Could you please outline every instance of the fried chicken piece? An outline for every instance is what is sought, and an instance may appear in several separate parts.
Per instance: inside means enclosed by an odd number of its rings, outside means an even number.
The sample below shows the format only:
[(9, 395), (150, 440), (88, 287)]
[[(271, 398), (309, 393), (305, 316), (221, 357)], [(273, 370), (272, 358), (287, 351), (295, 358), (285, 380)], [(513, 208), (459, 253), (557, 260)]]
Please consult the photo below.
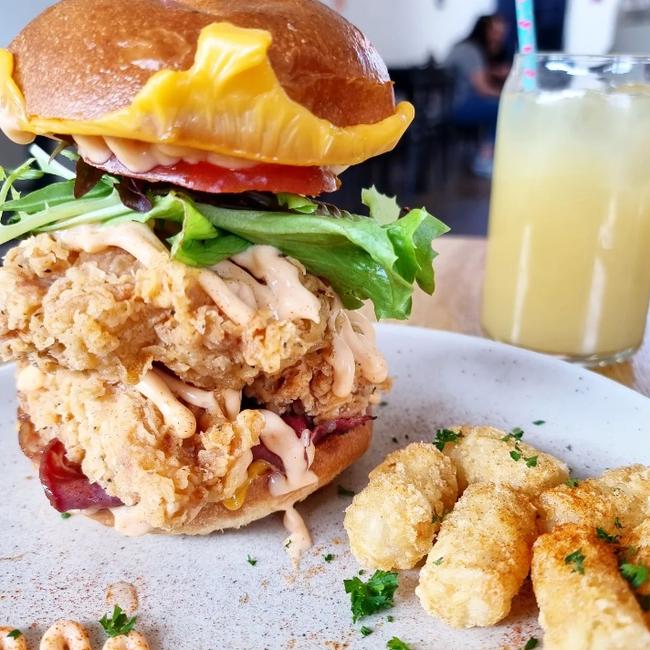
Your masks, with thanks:
[(220, 501), (231, 496), (246, 477), (246, 470), (252, 459), (251, 448), (258, 444), (265, 420), (259, 411), (245, 410), (232, 423), (226, 419), (219, 408), (198, 418), (199, 426), (192, 437), (181, 438), (153, 403), (134, 388), (106, 383), (97, 373), (72, 371), (52, 366), (47, 373), (42, 373), (39, 389), (20, 392), (21, 408), (30, 419), (42, 449), (51, 439), (57, 438), (64, 444), (69, 460), (80, 463), (83, 472), (91, 483), (98, 483), (111, 495), (119, 498), (129, 509), (129, 518), (154, 528), (171, 530), (192, 519), (205, 503)]
[(537, 534), (535, 509), (526, 495), (505, 484), (475, 483), (468, 487), (452, 511), (444, 520), (436, 541), (421, 572), (416, 594), (425, 610), (453, 627), (463, 628), (494, 625), (509, 613), (512, 600), (519, 590), (529, 571), (532, 546)]
[(543, 535), (535, 542), (532, 563), (532, 578), (535, 595), (540, 609), (539, 621), (545, 633), (543, 646), (548, 650), (641, 650), (650, 647), (650, 633), (646, 628), (642, 611), (627, 583), (620, 574), (614, 546), (598, 539), (594, 528), (572, 524), (559, 525), (552, 533)]
[(310, 353), (293, 365), (277, 373), (270, 375), (260, 374), (244, 391), (246, 395), (267, 408), (278, 413), (284, 413), (294, 402), (300, 402), (305, 413), (316, 418), (318, 422), (362, 414), (367, 411), (369, 404), (375, 404), (380, 401), (382, 392), (390, 389), (391, 383), (389, 379), (377, 385), (367, 381), (357, 368), (351, 394), (346, 397), (338, 397), (333, 393), (334, 372), (328, 360), (332, 350), (329, 342), (326, 347)]
[(275, 374), (294, 364), (310, 352), (326, 345), (329, 313), (334, 300), (332, 292), (317, 278), (303, 273), (300, 280), (319, 300), (321, 307), (319, 323), (307, 319), (277, 320), (268, 308), (259, 309), (250, 323), (244, 326), (237, 324), (223, 314), (199, 283), (199, 270), (161, 256), (158, 264), (145, 268), (130, 255), (114, 247), (100, 253), (78, 253), (67, 249), (50, 235), (43, 234), (27, 239), (8, 253), (0, 273), (0, 355), (4, 360), (25, 359), (37, 364), (50, 360), (72, 370), (95, 370), (104, 380), (136, 384), (154, 362), (160, 362), (184, 380), (210, 390), (228, 388), (239, 390), (261, 373)]

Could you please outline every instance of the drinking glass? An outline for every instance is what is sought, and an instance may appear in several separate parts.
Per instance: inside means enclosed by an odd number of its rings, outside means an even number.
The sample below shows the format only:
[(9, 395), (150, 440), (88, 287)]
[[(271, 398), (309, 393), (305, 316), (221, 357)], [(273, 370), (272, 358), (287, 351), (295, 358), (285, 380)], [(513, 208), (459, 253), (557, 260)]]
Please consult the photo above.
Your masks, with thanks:
[[(650, 296), (650, 58), (627, 56), (573, 56), (562, 54), (533, 54), (534, 88), (524, 74), (524, 58), (518, 56), (501, 98), (491, 204), (482, 318), (484, 333), (495, 339), (591, 365), (602, 365), (627, 359), (642, 344)], [(526, 56), (527, 69), (531, 61), (531, 55)]]

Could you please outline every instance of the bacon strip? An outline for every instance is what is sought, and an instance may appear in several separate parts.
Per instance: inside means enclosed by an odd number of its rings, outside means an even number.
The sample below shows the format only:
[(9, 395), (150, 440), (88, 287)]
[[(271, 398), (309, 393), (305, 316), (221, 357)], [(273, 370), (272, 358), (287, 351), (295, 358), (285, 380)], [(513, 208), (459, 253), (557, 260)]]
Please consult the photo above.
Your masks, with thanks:
[(62, 442), (57, 439), (53, 439), (44, 450), (41, 458), (39, 474), (45, 493), (52, 506), (60, 512), (76, 509), (99, 508), (109, 508), (123, 505), (120, 499), (110, 496), (98, 483), (91, 483), (81, 470), (80, 465), (71, 462), (66, 456), (66, 450)]

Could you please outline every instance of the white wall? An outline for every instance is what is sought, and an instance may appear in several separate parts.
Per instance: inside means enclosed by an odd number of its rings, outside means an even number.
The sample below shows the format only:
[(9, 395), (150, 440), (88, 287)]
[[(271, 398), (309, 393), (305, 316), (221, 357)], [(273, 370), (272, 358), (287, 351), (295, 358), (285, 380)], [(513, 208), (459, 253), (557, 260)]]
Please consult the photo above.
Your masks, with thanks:
[(600, 54), (610, 51), (614, 39), (614, 35), (617, 11), (621, 0), (570, 0), (566, 26), (566, 51), (577, 54)]
[(322, 0), (330, 6), (341, 5), (343, 15), (362, 30), (375, 45), (389, 66), (400, 67), (420, 64), (432, 54), (439, 61), (443, 60), (452, 45), (467, 35), (477, 17), (494, 10), (495, 0), (445, 0), (441, 9), (435, 0), (340, 0), (340, 4), (334, 0)]
[[(24, 26), (44, 9), (50, 5), (55, 4), (56, 0), (0, 0), (0, 8), (2, 11), (2, 17), (0, 21), (0, 47), (6, 46), (18, 33)], [(5, 4), (12, 5), (10, 9), (4, 6)]]

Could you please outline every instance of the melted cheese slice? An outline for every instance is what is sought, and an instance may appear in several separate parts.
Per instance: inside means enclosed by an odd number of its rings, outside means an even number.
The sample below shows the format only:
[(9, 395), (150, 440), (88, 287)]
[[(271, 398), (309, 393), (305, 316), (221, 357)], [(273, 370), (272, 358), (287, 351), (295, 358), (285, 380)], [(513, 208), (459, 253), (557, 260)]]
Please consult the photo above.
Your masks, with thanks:
[(273, 37), (267, 31), (237, 27), (228, 23), (214, 23), (205, 27), (200, 34), (193, 66), (185, 71), (160, 70), (151, 77), (127, 107), (90, 120), (70, 120), (28, 115), (23, 94), (13, 78), (14, 59), (11, 52), (0, 49), (0, 126), (11, 139), (24, 143), (36, 135), (60, 134), (122, 138), (187, 147), (262, 162), (304, 166), (351, 165), (392, 149), (406, 130), (415, 115), (412, 104), (401, 102), (393, 115), (376, 124), (339, 127), (317, 116), (287, 95), (273, 70), (267, 53)]

